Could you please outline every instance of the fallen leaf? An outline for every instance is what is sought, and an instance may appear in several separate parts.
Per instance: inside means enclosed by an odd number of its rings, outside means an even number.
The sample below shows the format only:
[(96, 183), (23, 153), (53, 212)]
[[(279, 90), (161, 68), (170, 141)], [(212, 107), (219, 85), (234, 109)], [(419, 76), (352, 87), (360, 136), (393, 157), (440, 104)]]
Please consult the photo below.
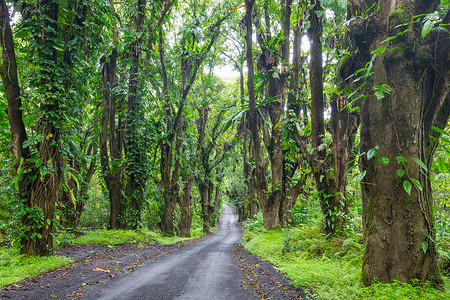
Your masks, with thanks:
[(91, 270), (94, 271), (99, 271), (107, 273), (110, 273), (110, 270), (106, 269), (102, 269), (97, 267)]

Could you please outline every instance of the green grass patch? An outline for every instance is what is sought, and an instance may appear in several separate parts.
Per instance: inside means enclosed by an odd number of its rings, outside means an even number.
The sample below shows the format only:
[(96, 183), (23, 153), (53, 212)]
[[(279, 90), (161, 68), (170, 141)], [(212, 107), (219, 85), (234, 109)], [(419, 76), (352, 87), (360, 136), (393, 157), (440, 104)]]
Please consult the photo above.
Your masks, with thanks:
[(0, 250), (0, 288), (4, 286), (45, 272), (49, 270), (64, 266), (72, 262), (72, 259), (62, 256), (32, 257), (20, 255), (18, 249), (14, 248), (8, 248), (2, 247)]
[[(155, 244), (167, 245), (203, 236), (202, 227), (191, 229), (191, 238), (170, 237), (164, 236), (160, 233), (154, 232), (146, 229), (134, 230), (108, 230), (104, 229), (100, 230), (86, 231), (83, 235), (76, 237), (72, 234), (61, 232), (55, 240), (55, 248), (66, 246), (72, 244), (85, 244), (94, 243), (109, 246), (113, 246), (125, 243), (150, 245)], [(36, 276), (49, 270), (67, 265), (73, 262), (70, 258), (62, 256), (31, 257), (20, 255), (17, 248), (2, 247), (0, 250), (0, 288), (4, 286), (27, 278)]]
[(149, 229), (129, 230), (108, 230), (104, 229), (88, 231), (84, 232), (84, 234), (76, 238), (65, 238), (61, 237), (65, 245), (70, 244), (85, 244), (94, 243), (108, 246), (112, 246), (127, 243), (135, 244), (135, 243), (147, 245), (158, 244), (167, 245), (199, 237), (203, 235), (200, 227), (199, 229), (191, 230), (191, 238), (183, 238), (175, 236), (165, 236), (160, 233), (148, 230)]
[(312, 290), (316, 299), (397, 299), (450, 299), (450, 279), (445, 277), (446, 292), (442, 292), (425, 285), (414, 285), (397, 282), (390, 284), (374, 284), (369, 287), (364, 287), (361, 282), (362, 246), (359, 242), (361, 238), (357, 236), (343, 240), (328, 240), (320, 232), (318, 227), (311, 226), (280, 230), (266, 231), (260, 228), (245, 233), (243, 244), (245, 249), (272, 263), (288, 276), (294, 285), (308, 290)]

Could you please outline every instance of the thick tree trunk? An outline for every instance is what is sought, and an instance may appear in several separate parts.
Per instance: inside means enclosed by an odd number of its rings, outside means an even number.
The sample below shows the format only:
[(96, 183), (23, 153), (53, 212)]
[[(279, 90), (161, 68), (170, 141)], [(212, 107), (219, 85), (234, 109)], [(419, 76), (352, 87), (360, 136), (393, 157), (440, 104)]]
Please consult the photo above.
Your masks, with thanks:
[(22, 104), (20, 96), (20, 89), (17, 72), (17, 64), (15, 52), (15, 47), (12, 34), (8, 9), (5, 0), (0, 0), (0, 23), (1, 35), (2, 59), (0, 68), (0, 72), (5, 91), (8, 106), (7, 111), (12, 140), (9, 149), (12, 152), (16, 167), (18, 167), (22, 158), (27, 159), (30, 151), (28, 147), (23, 148), (23, 144), (27, 137), (22, 115)]
[(333, 140), (332, 144), (334, 169), (333, 176), (335, 191), (336, 202), (339, 204), (338, 210), (342, 213), (347, 214), (349, 204), (346, 195), (346, 184), (347, 186), (346, 174), (351, 159), (350, 155), (352, 150), (354, 135), (356, 135), (358, 119), (356, 116), (350, 114), (348, 108), (344, 108), (347, 104), (346, 98), (342, 97), (338, 97), (331, 102), (331, 127)]
[[(111, 56), (107, 58), (110, 61), (104, 61), (102, 76), (103, 90), (103, 109), (101, 123), (102, 129), (99, 140), (101, 164), (103, 176), (109, 193), (110, 205), (109, 229), (115, 229), (122, 228), (124, 224), (119, 218), (123, 213), (123, 207), (122, 203), (123, 193), (123, 170), (116, 164), (121, 161), (122, 157), (123, 143), (123, 131), (121, 117), (119, 112), (119, 128), (116, 129), (116, 119), (117, 107), (116, 98), (113, 93), (113, 89), (116, 85), (116, 64), (117, 50), (113, 49)], [(108, 151), (108, 141), (109, 143), (109, 154)], [(114, 162), (111, 167), (111, 162)]]
[(179, 224), (180, 232), (180, 237), (190, 237), (190, 232), (192, 220), (191, 203), (191, 194), (194, 180), (191, 178), (185, 183), (185, 187), (183, 192), (183, 196), (182, 200), (180, 204), (181, 215), (180, 216), (180, 226)]
[(272, 222), (272, 218), (278, 219), (278, 208), (276, 211), (276, 216), (270, 216), (266, 204), (268, 201), (266, 192), (267, 193), (268, 188), (265, 174), (266, 170), (263, 157), (263, 151), (260, 140), (257, 122), (257, 116), (255, 96), (254, 74), (253, 53), (253, 45), (252, 41), (253, 31), (252, 25), (253, 19), (252, 14), (253, 10), (254, 0), (245, 0), (246, 8), (246, 22), (247, 26), (246, 39), (246, 55), (248, 71), (248, 81), (247, 81), (249, 101), (249, 129), (251, 134), (253, 149), (253, 155), (255, 162), (255, 178), (256, 180), (255, 185), (257, 188), (257, 196), (263, 212), (264, 226), (267, 229), (273, 229), (280, 222)]
[[(379, 3), (374, 19), (354, 28), (353, 38), (357, 39), (360, 34), (365, 34), (366, 39), (365, 44), (354, 44), (359, 48), (356, 59), (368, 62), (371, 58), (371, 51), (382, 46), (385, 39), (402, 31), (407, 27), (410, 31), (385, 44), (387, 48), (382, 57), (376, 57), (373, 66), (372, 86), (377, 85), (388, 84), (392, 91), (381, 99), (370, 96), (365, 100), (361, 108), (361, 151), (367, 151), (379, 146), (377, 157), (386, 157), (391, 161), (385, 166), (375, 159), (362, 159), (362, 169), (367, 173), (361, 185), (363, 200), (363, 216), (365, 249), (362, 272), (363, 284), (370, 284), (375, 281), (390, 282), (395, 279), (405, 282), (411, 282), (416, 279), (422, 282), (431, 281), (437, 284), (443, 284), (437, 266), (437, 255), (435, 241), (433, 206), (429, 181), (429, 173), (435, 142), (431, 136), (431, 126), (443, 127), (448, 122), (450, 102), (448, 95), (449, 77), (449, 37), (431, 33), (427, 39), (421, 39), (421, 22), (398, 27), (397, 26), (409, 21), (413, 16), (428, 13), (435, 9), (439, 1), (411, 1), (406, 10), (401, 3), (384, 0)], [(352, 14), (364, 7), (364, 1), (353, 1), (349, 7)], [(428, 167), (428, 171), (417, 163), (418, 159)], [(404, 170), (404, 174), (400, 177), (396, 170)]]
[(202, 183), (200, 184), (199, 185), (199, 189), (201, 200), (202, 213), (201, 213), (203, 224), (203, 231), (204, 233), (208, 233), (210, 232), (209, 223), (209, 197), (210, 199), (209, 192), (209, 188), (208, 183)]
[(321, 146), (322, 140), (325, 136), (324, 117), (323, 73), (322, 44), (322, 18), (317, 14), (324, 13), (319, 0), (314, 0), (312, 12), (310, 16), (311, 25), (310, 32), (312, 38), (311, 53), (310, 79), (311, 85), (311, 137), (312, 145), (316, 152), (316, 156), (313, 161), (310, 161), (317, 188), (319, 192), (319, 198), (324, 218), (324, 229), (325, 233), (331, 236), (341, 227), (342, 219), (340, 215), (341, 209), (340, 201), (336, 195), (336, 189), (334, 185), (334, 180), (329, 172), (329, 164), (327, 160), (326, 148)]
[[(146, 173), (141, 171), (145, 166), (146, 159), (145, 138), (142, 134), (139, 127), (142, 126), (143, 114), (141, 101), (141, 97), (139, 91), (139, 61), (141, 54), (141, 38), (137, 38), (130, 46), (131, 64), (129, 78), (128, 101), (128, 114), (126, 128), (125, 151), (128, 155), (127, 175), (128, 175), (126, 188), (127, 198), (131, 205), (131, 209), (128, 214), (127, 225), (134, 229), (136, 229), (140, 223), (142, 210), (144, 201), (144, 190), (147, 178)], [(146, 0), (138, 0), (136, 15), (134, 19), (135, 25), (135, 30), (136, 34), (141, 31), (145, 18), (145, 10)]]

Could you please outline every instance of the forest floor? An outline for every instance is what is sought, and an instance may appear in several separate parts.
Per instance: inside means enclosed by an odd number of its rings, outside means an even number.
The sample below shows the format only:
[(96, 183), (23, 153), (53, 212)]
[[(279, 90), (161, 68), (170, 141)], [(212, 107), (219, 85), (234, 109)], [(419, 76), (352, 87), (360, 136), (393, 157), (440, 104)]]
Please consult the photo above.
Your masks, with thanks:
[[(148, 270), (173, 257), (180, 256), (203, 243), (207, 245), (215, 238), (213, 234), (196, 239), (185, 241), (172, 245), (155, 245), (145, 246), (133, 244), (124, 244), (113, 247), (108, 247), (95, 244), (74, 245), (57, 250), (56, 254), (72, 258), (75, 262), (67, 266), (52, 270), (35, 277), (26, 279), (7, 286), (0, 290), (0, 299), (82, 299), (95, 299), (100, 297), (109, 298), (111, 286), (125, 286), (121, 282), (131, 281), (133, 286), (133, 277), (142, 278), (141, 274), (148, 274)], [(306, 293), (291, 285), (283, 275), (274, 269), (272, 265), (245, 251), (239, 243), (235, 243), (229, 248), (232, 264), (233, 274), (231, 275), (237, 283), (234, 288), (237, 296), (226, 299), (307, 299)], [(165, 299), (184, 298), (179, 294), (170, 294), (167, 289), (167, 282), (162, 285), (161, 296), (152, 295), (154, 285), (146, 299)], [(231, 293), (233, 288), (226, 287), (226, 293)], [(207, 257), (212, 254), (200, 254)], [(192, 275), (187, 277), (196, 277), (191, 270)], [(213, 299), (223, 299), (219, 296)], [(182, 290), (187, 288), (182, 286)]]

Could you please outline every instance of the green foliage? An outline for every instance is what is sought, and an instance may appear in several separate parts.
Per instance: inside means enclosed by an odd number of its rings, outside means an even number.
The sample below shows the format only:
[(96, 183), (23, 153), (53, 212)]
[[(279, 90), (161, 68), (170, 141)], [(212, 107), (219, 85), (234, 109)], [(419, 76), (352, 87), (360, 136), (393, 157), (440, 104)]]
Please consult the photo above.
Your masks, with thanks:
[(250, 232), (258, 228), (263, 228), (263, 222), (262, 211), (259, 211), (258, 214), (255, 215), (251, 218), (242, 223), (244, 224), (243, 225), (246, 230)]
[(19, 250), (16, 248), (10, 248), (0, 247), (0, 288), (4, 286), (21, 280), (26, 278), (35, 276), (48, 270), (60, 267), (68, 264), (72, 262), (72, 260), (66, 257), (60, 256), (34, 257), (28, 257), (23, 255), (19, 255)]
[(167, 245), (194, 238), (199, 237), (198, 232), (194, 232), (191, 236), (191, 238), (169, 237), (162, 235), (162, 234), (145, 229), (135, 230), (110, 230), (102, 229), (100, 230), (88, 231), (83, 235), (74, 239), (71, 243), (76, 244), (84, 244), (93, 243), (111, 246), (127, 243), (136, 243), (148, 245), (159, 244)]
[(279, 230), (266, 231), (256, 230), (246, 232), (243, 245), (245, 249), (274, 264), (290, 278), (291, 282), (295, 285), (312, 291), (314, 299), (420, 299), (445, 299), (450, 297), (448, 290), (449, 284), (448, 278), (445, 279), (447, 292), (437, 290), (426, 284), (408, 284), (397, 282), (389, 284), (376, 283), (369, 287), (364, 287), (361, 283), (360, 277), (362, 260), (362, 245), (360, 236), (350, 237), (344, 240), (327, 240), (320, 231), (320, 227), (303, 227), (283, 231)]

